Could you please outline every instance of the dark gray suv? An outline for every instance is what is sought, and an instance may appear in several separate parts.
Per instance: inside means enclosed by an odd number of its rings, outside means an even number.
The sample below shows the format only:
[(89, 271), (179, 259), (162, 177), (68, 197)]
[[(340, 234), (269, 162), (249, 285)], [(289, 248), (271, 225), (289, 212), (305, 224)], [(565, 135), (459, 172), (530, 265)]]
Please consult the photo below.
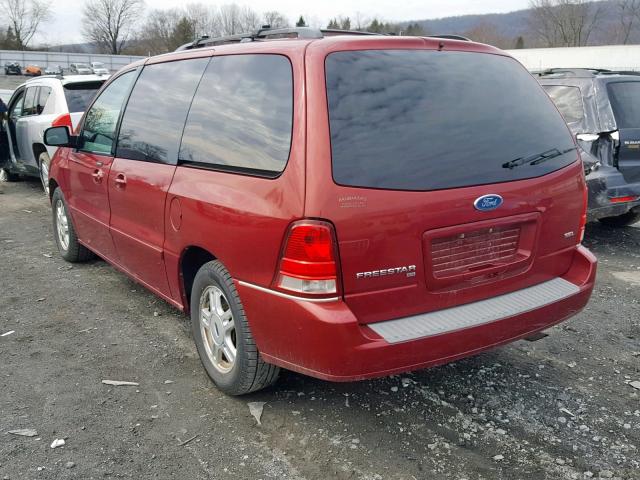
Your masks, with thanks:
[(582, 150), (589, 193), (588, 220), (598, 220), (608, 225), (618, 227), (626, 226), (640, 221), (640, 74), (632, 72), (619, 72), (591, 69), (552, 69), (536, 74), (540, 83), (555, 103), (575, 135)]

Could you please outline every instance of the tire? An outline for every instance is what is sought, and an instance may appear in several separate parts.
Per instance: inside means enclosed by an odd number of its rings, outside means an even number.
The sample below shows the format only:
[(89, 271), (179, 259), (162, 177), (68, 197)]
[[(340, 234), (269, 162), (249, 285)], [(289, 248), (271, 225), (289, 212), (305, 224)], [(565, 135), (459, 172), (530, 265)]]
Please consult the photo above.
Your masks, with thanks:
[(49, 169), (51, 160), (47, 152), (41, 152), (38, 158), (39, 174), (43, 186), (43, 190), (48, 198), (50, 194), (49, 183)]
[(61, 189), (57, 188), (53, 193), (52, 202), (52, 214), (54, 231), (54, 235), (58, 249), (62, 257), (67, 261), (73, 263), (78, 263), (90, 260), (94, 255), (91, 251), (79, 243), (71, 218), (68, 212), (67, 206)]
[(635, 211), (631, 210), (624, 214), (613, 217), (607, 217), (599, 219), (601, 223), (607, 226), (615, 228), (620, 228), (632, 225), (640, 221), (640, 211)]
[(208, 374), (218, 389), (230, 395), (242, 395), (262, 389), (276, 382), (280, 369), (263, 361), (255, 344), (239, 297), (229, 272), (219, 261), (211, 261), (201, 267), (194, 280), (191, 296), (191, 312), (192, 332), (201, 361)]
[(13, 182), (20, 180), (18, 175), (13, 173), (7, 168), (0, 168), (0, 183)]

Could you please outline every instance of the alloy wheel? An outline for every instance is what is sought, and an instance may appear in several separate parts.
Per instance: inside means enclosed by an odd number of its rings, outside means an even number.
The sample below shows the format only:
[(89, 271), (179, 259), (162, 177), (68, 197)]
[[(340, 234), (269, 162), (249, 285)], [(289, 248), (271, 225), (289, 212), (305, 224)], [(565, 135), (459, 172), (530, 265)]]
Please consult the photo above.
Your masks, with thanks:
[(63, 250), (68, 250), (70, 237), (69, 236), (69, 224), (65, 206), (61, 200), (58, 200), (56, 204), (56, 227), (57, 231), (58, 239)]
[(216, 370), (223, 374), (228, 373), (232, 370), (235, 364), (237, 354), (235, 324), (230, 305), (221, 289), (216, 286), (208, 286), (203, 291), (200, 298), (200, 327), (203, 341), (207, 355)]

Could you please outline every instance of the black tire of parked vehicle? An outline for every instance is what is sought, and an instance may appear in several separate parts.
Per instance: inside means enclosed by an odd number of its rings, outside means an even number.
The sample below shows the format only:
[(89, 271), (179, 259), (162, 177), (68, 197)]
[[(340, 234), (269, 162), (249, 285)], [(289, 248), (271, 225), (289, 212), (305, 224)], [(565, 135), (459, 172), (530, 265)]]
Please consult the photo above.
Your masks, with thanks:
[(607, 226), (615, 228), (620, 228), (632, 225), (640, 221), (640, 211), (630, 211), (625, 214), (619, 216), (611, 217), (607, 217), (599, 219), (601, 223)]
[(51, 161), (49, 156), (47, 152), (43, 152), (38, 156), (38, 161), (39, 171), (40, 177), (45, 194), (46, 194), (48, 198), (50, 193), (49, 188), (49, 179), (48, 179), (50, 163)]
[[(53, 194), (51, 203), (52, 207), (52, 212), (54, 235), (58, 249), (62, 257), (67, 261), (71, 263), (78, 263), (85, 262), (93, 258), (95, 254), (79, 243), (75, 230), (72, 219), (68, 212), (68, 208), (63, 194), (60, 188), (56, 188)], [(61, 203), (67, 218), (68, 236), (68, 245), (66, 249), (61, 243), (58, 232), (58, 224), (57, 207)]]
[[(261, 357), (251, 333), (249, 325), (240, 299), (230, 274), (218, 260), (205, 263), (197, 273), (192, 287), (191, 298), (191, 312), (192, 332), (201, 361), (209, 376), (220, 390), (230, 395), (242, 395), (262, 389), (274, 383), (279, 375), (279, 367), (264, 362)], [(211, 286), (219, 288), (225, 296), (232, 313), (235, 327), (236, 359), (230, 372), (224, 374), (217, 370), (209, 358), (205, 347), (200, 324), (200, 303), (202, 294), (206, 288)]]
[(9, 171), (9, 169), (5, 168), (0, 168), (0, 183), (5, 182), (14, 182), (19, 180), (19, 176)]

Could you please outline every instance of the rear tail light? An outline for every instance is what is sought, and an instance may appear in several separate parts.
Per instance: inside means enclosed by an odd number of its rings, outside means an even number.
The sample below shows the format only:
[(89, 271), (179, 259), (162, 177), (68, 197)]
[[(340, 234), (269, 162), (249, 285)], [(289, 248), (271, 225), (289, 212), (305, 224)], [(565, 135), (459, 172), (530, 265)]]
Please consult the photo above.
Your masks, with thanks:
[(622, 197), (613, 197), (608, 200), (612, 203), (623, 203), (632, 202), (638, 200), (640, 197), (636, 196), (624, 196)]
[(290, 227), (283, 248), (275, 283), (276, 288), (296, 293), (312, 295), (323, 295), (334, 294), (338, 292), (338, 273), (335, 233), (331, 224), (327, 222), (311, 220), (304, 220), (295, 223)]
[(53, 127), (67, 126), (71, 131), (72, 129), (72, 122), (71, 117), (69, 113), (66, 113), (61, 115), (54, 119), (51, 125)]

